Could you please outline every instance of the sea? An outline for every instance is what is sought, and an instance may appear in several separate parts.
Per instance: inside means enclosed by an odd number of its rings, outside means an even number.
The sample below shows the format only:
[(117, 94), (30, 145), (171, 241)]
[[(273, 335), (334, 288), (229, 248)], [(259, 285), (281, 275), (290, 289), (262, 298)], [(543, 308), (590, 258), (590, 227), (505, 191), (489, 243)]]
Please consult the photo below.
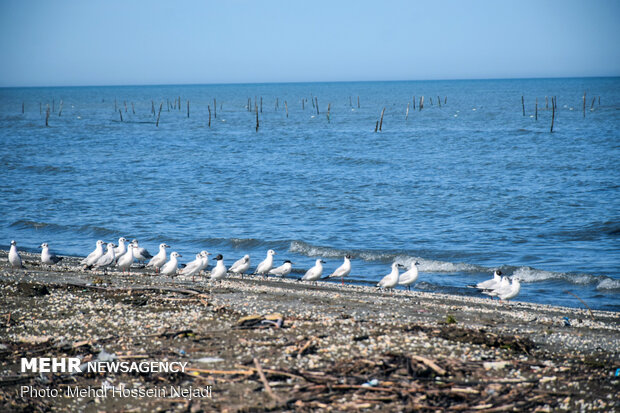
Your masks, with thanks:
[(353, 256), (349, 283), (373, 285), (389, 272), (393, 261), (407, 266), (419, 261), (420, 276), (414, 290), (486, 297), (468, 286), (490, 278), (495, 269), (521, 280), (520, 301), (620, 312), (620, 78), (535, 79), (131, 86), (0, 88), (0, 248), (7, 250), (12, 239), (22, 251), (37, 252), (43, 241), (57, 254), (84, 256), (93, 250), (98, 239), (113, 243), (120, 237), (135, 238), (154, 255), (160, 243), (167, 243), (189, 263), (201, 249), (223, 256), (228, 266), (247, 253), (254, 269), (270, 249), (276, 250), (276, 266), (288, 259), (294, 263), (292, 277), (299, 277), (319, 259), (325, 260), (325, 276), (341, 264), (345, 253)]

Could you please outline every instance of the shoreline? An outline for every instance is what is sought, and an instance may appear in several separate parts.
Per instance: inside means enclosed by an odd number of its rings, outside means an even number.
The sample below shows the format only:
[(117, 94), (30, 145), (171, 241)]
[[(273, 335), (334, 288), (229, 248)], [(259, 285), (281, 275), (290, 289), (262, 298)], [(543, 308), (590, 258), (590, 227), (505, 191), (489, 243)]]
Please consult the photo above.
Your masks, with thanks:
[[(171, 402), (192, 409), (241, 411), (264, 410), (343, 410), (454, 409), (465, 411), (534, 410), (618, 410), (617, 393), (620, 381), (613, 375), (620, 366), (620, 313), (517, 302), (503, 304), (483, 298), (413, 291), (379, 292), (374, 287), (321, 283), (316, 286), (293, 280), (228, 277), (215, 285), (198, 276), (196, 281), (148, 275), (132, 268), (131, 275), (84, 271), (77, 266), (78, 258), (66, 257), (58, 268), (42, 269), (37, 255), (21, 253), (28, 269), (10, 272), (4, 251), (0, 256), (0, 309), (0, 352), (6, 360), (0, 363), (0, 405), (6, 410), (37, 408), (88, 410), (94, 402), (100, 410), (136, 409), (140, 411), (173, 409)], [(211, 386), (212, 397), (170, 401), (163, 398), (19, 398), (16, 389), (21, 385), (43, 385), (36, 378), (21, 375), (16, 367), (20, 357), (60, 357), (66, 355), (95, 359), (104, 351), (126, 360), (187, 361), (193, 372), (175, 375), (158, 374), (56, 375), (47, 378), (49, 387), (88, 386), (101, 389), (102, 383), (147, 389), (162, 385)], [(280, 328), (262, 320), (270, 313)]]

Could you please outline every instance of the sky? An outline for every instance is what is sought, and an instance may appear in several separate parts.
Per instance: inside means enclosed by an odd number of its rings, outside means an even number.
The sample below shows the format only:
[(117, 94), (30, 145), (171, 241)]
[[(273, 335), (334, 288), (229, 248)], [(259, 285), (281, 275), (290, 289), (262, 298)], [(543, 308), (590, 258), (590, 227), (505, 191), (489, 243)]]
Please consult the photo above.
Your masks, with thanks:
[(147, 0), (0, 0), (0, 87), (31, 86), (133, 85), (393, 80), (463, 79), (602, 76), (620, 76), (620, 1), (616, 0), (470, 0), (438, 1), (290, 0), (201, 0)]

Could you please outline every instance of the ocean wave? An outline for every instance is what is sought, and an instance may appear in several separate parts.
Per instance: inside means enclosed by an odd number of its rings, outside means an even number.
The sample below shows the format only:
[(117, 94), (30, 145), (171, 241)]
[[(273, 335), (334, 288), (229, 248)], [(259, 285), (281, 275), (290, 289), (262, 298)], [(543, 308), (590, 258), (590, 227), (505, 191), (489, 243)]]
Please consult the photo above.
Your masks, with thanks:
[(616, 290), (620, 290), (620, 280), (618, 279), (606, 278), (605, 279), (599, 282), (596, 288), (598, 290), (603, 290), (607, 291)]
[(523, 282), (528, 283), (532, 283), (557, 280), (569, 283), (575, 285), (587, 285), (596, 284), (596, 290), (606, 290), (604, 291), (620, 290), (620, 279), (616, 279), (603, 275), (595, 275), (579, 273), (570, 273), (541, 270), (529, 267), (518, 267), (511, 275), (517, 277)]
[(9, 225), (11, 227), (21, 229), (33, 229), (37, 231), (42, 230), (48, 233), (80, 233), (85, 234), (99, 238), (112, 237), (116, 237), (118, 232), (102, 227), (87, 225), (78, 226), (74, 227), (66, 225), (62, 225), (53, 223), (40, 222), (28, 220), (18, 220)]

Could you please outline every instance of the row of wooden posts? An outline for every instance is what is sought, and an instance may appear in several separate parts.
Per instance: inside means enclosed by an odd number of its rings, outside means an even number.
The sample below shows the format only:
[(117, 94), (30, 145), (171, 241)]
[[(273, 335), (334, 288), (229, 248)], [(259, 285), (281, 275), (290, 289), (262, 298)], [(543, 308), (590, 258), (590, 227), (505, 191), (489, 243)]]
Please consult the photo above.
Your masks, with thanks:
[[(260, 126), (258, 113), (263, 113), (263, 97), (254, 97), (254, 105), (249, 97), (246, 108), (249, 112), (255, 111), (256, 115), (256, 132)], [(424, 107), (425, 97), (421, 96), (418, 101), (414, 95), (412, 102), (408, 102), (405, 113), (405, 120), (408, 120), (410, 109), (416, 110), (416, 102), (418, 102), (417, 108), (420, 112)], [(166, 98), (167, 111), (174, 110), (182, 110), (181, 96), (171, 100)], [(211, 127), (211, 118), (217, 119), (217, 101), (215, 97), (213, 100), (213, 112), (210, 104), (207, 105), (208, 113), (208, 126)], [(163, 107), (163, 102), (160, 103), (158, 112), (156, 106), (153, 100), (151, 102), (151, 114), (156, 117), (156, 127), (158, 127)], [(46, 104), (45, 126), (49, 126), (50, 113), (55, 113), (55, 99), (52, 99), (52, 105)], [(552, 118), (550, 132), (553, 132), (553, 129), (557, 107), (557, 97), (553, 96), (551, 99)], [(376, 121), (374, 132), (382, 131), (383, 120), (386, 109), (384, 106), (381, 111), (379, 120)], [(316, 114), (320, 116), (318, 97), (311, 95), (310, 100), (313, 110), (316, 110)], [(119, 112), (120, 121), (123, 122), (123, 112), (115, 98), (114, 104), (115, 110)], [(331, 121), (331, 103), (328, 103), (326, 115), (328, 123)], [(584, 91), (583, 100), (583, 115), (585, 118), (586, 112), (586, 94)], [(302, 110), (305, 110), (308, 103), (308, 98), (302, 98), (301, 101)], [(538, 120), (538, 98), (535, 99), (535, 120)], [(187, 118), (190, 118), (190, 100), (186, 101)], [(284, 100), (284, 107), (287, 119), (289, 117), (288, 102)], [(522, 115), (526, 116), (525, 105), (525, 99), (522, 95)], [(275, 99), (275, 109), (277, 112), (280, 108), (279, 97)], [(545, 110), (549, 110), (549, 97), (545, 95)], [(62, 116), (63, 104), (63, 100), (60, 101), (58, 116)], [(597, 97), (594, 97), (591, 102), (590, 109), (593, 110)], [(122, 101), (126, 114), (128, 111), (128, 106), (126, 101)], [(436, 101), (440, 108), (442, 104), (442, 99), (438, 96)], [(133, 102), (130, 102), (132, 112), (135, 116), (135, 107)], [(353, 108), (353, 98), (349, 95), (349, 105)], [(361, 108), (360, 101), (360, 97), (357, 95), (357, 108)], [(25, 113), (25, 102), (22, 102), (22, 113)], [(443, 104), (447, 105), (447, 95), (443, 100)], [(40, 102), (40, 114), (42, 114), (43, 108)], [(433, 99), (429, 98), (430, 104), (433, 105)], [(598, 96), (598, 104), (600, 107), (600, 96)], [(223, 105), (220, 102), (220, 111)]]

